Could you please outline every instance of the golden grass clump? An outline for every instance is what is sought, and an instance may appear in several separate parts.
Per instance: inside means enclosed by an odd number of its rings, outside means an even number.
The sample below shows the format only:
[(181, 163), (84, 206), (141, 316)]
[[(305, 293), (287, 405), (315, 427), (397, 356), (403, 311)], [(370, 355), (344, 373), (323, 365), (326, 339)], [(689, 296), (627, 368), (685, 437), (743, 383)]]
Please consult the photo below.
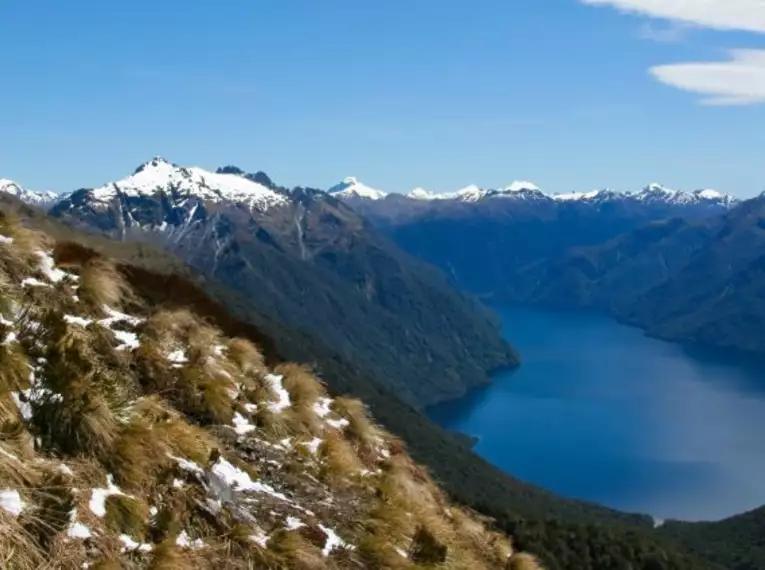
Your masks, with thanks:
[(284, 566), (280, 561), (278, 555), (260, 546), (251, 538), (255, 534), (253, 528), (243, 524), (236, 523), (228, 529), (210, 546), (214, 553), (214, 558), (220, 563), (213, 565), (220, 567), (220, 564), (233, 568), (283, 568)]
[(450, 511), (452, 520), (457, 533), (458, 539), (465, 548), (470, 548), (479, 556), (483, 558), (490, 564), (499, 565), (505, 564), (512, 553), (512, 548), (508, 538), (498, 533), (490, 531), (477, 518), (459, 507), (451, 506)]
[(149, 566), (149, 570), (199, 570), (198, 557), (194, 555), (194, 551), (182, 549), (175, 544), (175, 538), (171, 538), (155, 546), (152, 552), (152, 557)]
[(115, 532), (119, 534), (126, 534), (136, 539), (143, 540), (146, 530), (147, 522), (149, 518), (149, 510), (148, 506), (145, 502), (134, 497), (130, 497), (125, 495), (110, 495), (106, 500), (105, 505), (106, 511), (105, 520), (108, 527)]
[(508, 570), (543, 570), (543, 568), (535, 557), (526, 553), (517, 553), (512, 556), (508, 562), (506, 568)]
[(214, 443), (214, 439), (203, 430), (186, 422), (178, 413), (167, 407), (157, 396), (143, 398), (134, 404), (127, 423), (123, 424), (108, 462), (118, 483), (129, 490), (141, 491), (150, 486), (160, 472), (171, 464), (168, 453), (198, 462), (205, 462)]
[(292, 434), (292, 427), (290, 422), (288, 416), (283, 413), (278, 413), (265, 406), (259, 406), (253, 417), (253, 422), (259, 430), (263, 431), (267, 435), (273, 438), (283, 438)]
[(342, 482), (358, 474), (362, 470), (363, 466), (352, 446), (341, 435), (334, 433), (327, 433), (322, 443), (319, 448), (319, 455), (322, 465), (321, 464), (320, 475), (325, 479), (335, 483)]
[(365, 457), (374, 457), (380, 445), (384, 443), (383, 431), (371, 421), (366, 407), (360, 400), (343, 397), (335, 398), (332, 406), (334, 411), (350, 422), (344, 429), (346, 437), (358, 447), (361, 455)]
[(0, 373), (0, 394), (7, 392), (16, 391), (29, 388), (29, 380), (30, 369), (29, 360), (18, 342), (1, 343), (6, 338), (4, 334), (0, 340)]
[(0, 508), (0, 568), (18, 570), (37, 570), (44, 567), (44, 564), (47, 560), (46, 553), (41, 549), (32, 536), (24, 527), (17, 518), (11, 515), (4, 510)]
[(246, 376), (257, 375), (262, 375), (266, 370), (264, 357), (260, 350), (248, 340), (241, 338), (233, 338), (226, 342), (228, 358), (237, 366), (241, 373)]
[(46, 360), (37, 375), (36, 395), (32, 404), (34, 425), (44, 444), (55, 447), (61, 452), (72, 455), (83, 454), (102, 458), (111, 447), (119, 431), (118, 416), (129, 400), (133, 389), (131, 376), (121, 373), (102, 358), (101, 350), (96, 350), (92, 344), (93, 338), (88, 330), (76, 325), (68, 325), (59, 314), (50, 311), (43, 319), (41, 343), (47, 347), (45, 354)]
[(325, 395), (325, 390), (321, 383), (316, 377), (311, 369), (304, 365), (289, 363), (277, 365), (274, 371), (274, 374), (283, 376), (283, 385), (290, 395), (291, 403), (294, 408), (306, 407), (310, 408), (321, 396)]
[(22, 276), (28, 276), (37, 270), (40, 260), (38, 252), (46, 248), (48, 239), (43, 234), (25, 228), (15, 214), (2, 211), (0, 215), (0, 234), (13, 241), (0, 240), (0, 271), (8, 276), (13, 283), (21, 280)]
[(218, 378), (208, 375), (205, 369), (197, 366), (187, 366), (179, 370), (180, 379), (177, 388), (175, 403), (181, 410), (205, 424), (230, 424), (233, 418), (234, 410), (234, 402), (230, 394), (231, 384)]
[(275, 533), (268, 542), (268, 549), (279, 556), (287, 565), (282, 567), (292, 570), (320, 570), (328, 568), (320, 550), (295, 531), (280, 530)]
[[(220, 332), (202, 322), (187, 310), (163, 311), (153, 314), (146, 323), (139, 348), (136, 355), (141, 372), (140, 377), (144, 389), (149, 393), (161, 395), (171, 401), (175, 407), (204, 424), (231, 424), (235, 407), (234, 400), (239, 390), (234, 381), (235, 368), (222, 353), (222, 344)], [(181, 365), (168, 362), (167, 355), (180, 349), (188, 362)]]
[(119, 308), (123, 299), (129, 292), (129, 287), (113, 261), (100, 257), (93, 257), (82, 265), (80, 273), (80, 286), (78, 291), (81, 299), (95, 307), (99, 308), (105, 305), (114, 308)]

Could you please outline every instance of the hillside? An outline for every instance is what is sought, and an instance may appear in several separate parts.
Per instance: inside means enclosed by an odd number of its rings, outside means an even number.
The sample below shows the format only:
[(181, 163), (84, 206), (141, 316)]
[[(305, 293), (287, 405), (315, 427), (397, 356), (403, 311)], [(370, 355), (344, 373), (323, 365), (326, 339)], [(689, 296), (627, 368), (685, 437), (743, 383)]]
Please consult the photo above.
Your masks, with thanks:
[(0, 405), (3, 435), (0, 439), (0, 558), (5, 568), (133, 568), (403, 568), (445, 564), (452, 568), (534, 568), (533, 558), (513, 552), (509, 539), (487, 529), (476, 515), (450, 504), (425, 471), (410, 459), (401, 443), (371, 421), (360, 401), (330, 397), (309, 367), (283, 363), (270, 370), (257, 346), (242, 338), (227, 338), (211, 323), (184, 309), (149, 308), (131, 289), (108, 259), (62, 244), (53, 253), (46, 239), (5, 220), (0, 229), (0, 269), (2, 276)]
[[(346, 361), (320, 340), (271, 320), (253, 311), (247, 299), (220, 284), (196, 275), (162, 250), (148, 245), (116, 242), (95, 236), (79, 233), (10, 198), (6, 198), (4, 208), (19, 212), (27, 222), (64, 241), (56, 250), (55, 257), (62, 260), (86, 259), (94, 254), (68, 240), (72, 239), (142, 266), (120, 263), (118, 269), (142, 304), (174, 311), (193, 306), (203, 320), (213, 324), (228, 336), (247, 339), (263, 348), (266, 365), (274, 367), (287, 360), (310, 363), (326, 383), (330, 394), (348, 394), (361, 397), (381, 423), (404, 440), (416, 458), (429, 466), (435, 478), (447, 488), (451, 496), (485, 514), (499, 519), (498, 526), (514, 534), (518, 544), (542, 557), (549, 569), (568, 568), (574, 559), (584, 569), (604, 568), (603, 564), (629, 562), (639, 568), (656, 568), (655, 560), (665, 561), (658, 568), (714, 568), (677, 551), (676, 547), (654, 537), (647, 519), (626, 515), (594, 505), (564, 499), (509, 477), (479, 458), (459, 441), (444, 432), (382, 387), (363, 370)], [(219, 305), (188, 279), (196, 281), (223, 303)], [(581, 549), (600, 553), (596, 555), (578, 556)], [(221, 305), (231, 308), (239, 318), (231, 317)]]
[(765, 241), (765, 198), (759, 197), (742, 203), (725, 214), (694, 221), (675, 219), (651, 224), (591, 247), (571, 249), (563, 255), (529, 265), (521, 269), (514, 278), (510, 296), (518, 302), (557, 307), (590, 307), (605, 311), (622, 320), (644, 328), (650, 334), (668, 339), (748, 352), (765, 353), (763, 299), (765, 295), (765, 260), (762, 253)]
[(732, 570), (757, 570), (765, 567), (765, 543), (762, 538), (765, 534), (765, 506), (719, 522), (709, 523), (688, 523), (676, 521), (667, 521), (660, 529), (660, 533), (677, 541), (690, 550), (717, 562)]
[(467, 389), (488, 382), (492, 370), (517, 365), (518, 357), (501, 337), (496, 319), (469, 297), (456, 291), (436, 269), (401, 251), (348, 206), (320, 191), (305, 189), (286, 190), (277, 187), (263, 175), (247, 175), (231, 166), (216, 173), (176, 166), (158, 158), (144, 165), (126, 179), (91, 190), (80, 190), (54, 205), (50, 214), (66, 223), (124, 241), (151, 243), (166, 249), (202, 273), (247, 296), (261, 314), (319, 336), (345, 358), (361, 364), (408, 402), (418, 407), (463, 394)]
[(439, 267), (462, 289), (503, 301), (512, 300), (516, 273), (527, 265), (563, 255), (571, 248), (597, 245), (624, 233), (655, 221), (679, 216), (690, 221), (724, 213), (738, 202), (732, 197), (712, 191), (683, 192), (652, 184), (635, 193), (623, 193), (610, 190), (550, 195), (528, 182), (516, 182), (499, 191), (472, 186), (451, 194), (432, 195), (424, 191), (414, 192), (408, 196), (389, 194), (373, 199), (363, 193), (338, 193), (341, 198), (370, 220), (404, 250)]

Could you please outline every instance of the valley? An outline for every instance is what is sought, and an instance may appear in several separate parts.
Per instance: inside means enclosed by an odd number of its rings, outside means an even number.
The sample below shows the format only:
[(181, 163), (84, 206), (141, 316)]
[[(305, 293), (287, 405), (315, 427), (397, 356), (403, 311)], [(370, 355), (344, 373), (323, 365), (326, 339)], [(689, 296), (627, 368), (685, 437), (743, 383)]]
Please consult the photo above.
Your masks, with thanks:
[[(154, 159), (119, 181), (57, 197), (8, 184), (0, 203), (23, 216), (27, 224), (125, 260), (121, 269), (150, 302), (180, 307), (184, 297), (218, 319), (228, 310), (247, 321), (234, 326), (262, 343), (268, 363), (288, 359), (313, 365), (333, 394), (361, 396), (384, 426), (409, 445), (413, 457), (425, 463), (453, 498), (493, 518), (521, 549), (537, 554), (546, 568), (599, 568), (600, 561), (583, 562), (579, 550), (585, 546), (600, 553), (596, 560), (632, 561), (646, 568), (663, 559), (672, 568), (716, 568), (715, 562), (729, 563), (732, 551), (722, 546), (701, 553), (698, 543), (702, 535), (721, 545), (734, 529), (753, 533), (760, 516), (727, 519), (710, 527), (676, 521), (652, 530), (652, 518), (715, 519), (758, 505), (759, 485), (741, 476), (755, 460), (757, 431), (744, 451), (725, 456), (725, 446), (743, 430), (735, 422), (726, 424), (710, 401), (751, 410), (750, 424), (758, 418), (759, 396), (724, 386), (733, 377), (745, 382), (755, 377), (731, 365), (699, 364), (674, 345), (644, 337), (641, 332), (590, 314), (555, 313), (551, 324), (534, 309), (510, 310), (497, 300), (522, 300), (530, 307), (547, 304), (519, 295), (565, 284), (554, 271), (535, 281), (536, 272), (582, 248), (608, 252), (610, 244), (621, 244), (615, 265), (627, 267), (650, 244), (693, 243), (672, 258), (678, 267), (718, 237), (726, 222), (750, 206), (713, 191), (677, 192), (654, 184), (635, 194), (591, 192), (552, 197), (524, 182), (488, 192), (476, 187), (442, 197), (420, 192), (408, 197), (375, 192), (351, 177), (333, 194), (312, 188), (281, 188), (262, 172), (251, 174), (230, 165), (214, 172)], [(675, 267), (660, 258), (666, 273), (641, 272), (649, 288)], [(675, 453), (689, 447), (703, 453), (676, 461)], [(573, 302), (555, 307), (559, 310), (599, 308)], [(444, 431), (418, 411), (434, 404), (429, 411)], [(494, 311), (477, 303), (475, 296), (494, 301)], [(681, 400), (693, 395), (694, 408)], [(201, 300), (207, 294), (220, 306)], [(700, 500), (713, 493), (717, 502)], [(743, 550), (752, 539), (740, 538)]]

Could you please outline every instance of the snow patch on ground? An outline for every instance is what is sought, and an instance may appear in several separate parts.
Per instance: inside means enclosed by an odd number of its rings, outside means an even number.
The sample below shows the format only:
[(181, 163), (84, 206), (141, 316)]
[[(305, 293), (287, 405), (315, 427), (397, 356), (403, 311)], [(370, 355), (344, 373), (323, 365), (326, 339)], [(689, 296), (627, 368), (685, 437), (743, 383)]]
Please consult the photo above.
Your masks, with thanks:
[(65, 314), (63, 317), (64, 321), (69, 324), (77, 325), (82, 327), (86, 327), (90, 325), (93, 321), (89, 319), (84, 318), (72, 315)]
[(122, 495), (126, 495), (113, 483), (113, 475), (109, 474), (107, 477), (107, 488), (96, 488), (92, 489), (89, 507), (93, 514), (101, 518), (105, 516), (106, 512), (105, 502), (109, 496)]
[(269, 404), (270, 409), (275, 412), (280, 412), (291, 406), (291, 401), (289, 393), (283, 386), (283, 376), (271, 374), (267, 374), (265, 378), (269, 383), (272, 389), (278, 398), (278, 402), (273, 402)]
[(123, 546), (121, 550), (123, 552), (130, 550), (131, 551), (149, 552), (153, 549), (151, 544), (143, 544), (136, 541), (126, 534), (119, 535), (119, 539)]
[(176, 540), (176, 545), (182, 548), (199, 549), (203, 548), (207, 545), (200, 539), (193, 539), (193, 541), (184, 529), (178, 536)]
[(17, 517), (24, 511), (25, 505), (18, 491), (14, 489), (4, 489), (0, 491), (0, 507), (12, 516)]
[(315, 455), (317, 453), (320, 446), (323, 441), (321, 438), (315, 437), (310, 441), (301, 444), (306, 447), (311, 453)]
[(347, 543), (341, 538), (337, 534), (334, 530), (319, 523), (319, 528), (327, 535), (327, 539), (321, 553), (325, 556), (327, 556), (336, 548), (346, 548), (353, 549), (354, 547)]
[(289, 502), (290, 500), (284, 494), (277, 492), (272, 486), (251, 479), (248, 473), (236, 467), (221, 457), (213, 466), (211, 470), (210, 481), (211, 485), (218, 496), (232, 496), (235, 491), (248, 492), (248, 491), (267, 494), (283, 501)]
[(234, 429), (237, 434), (242, 435), (249, 433), (255, 430), (256, 426), (252, 424), (243, 416), (239, 412), (235, 412), (233, 419)]
[(327, 397), (323, 397), (318, 399), (318, 401), (313, 404), (313, 409), (317, 416), (321, 418), (325, 417), (331, 413), (331, 409), (332, 399)]

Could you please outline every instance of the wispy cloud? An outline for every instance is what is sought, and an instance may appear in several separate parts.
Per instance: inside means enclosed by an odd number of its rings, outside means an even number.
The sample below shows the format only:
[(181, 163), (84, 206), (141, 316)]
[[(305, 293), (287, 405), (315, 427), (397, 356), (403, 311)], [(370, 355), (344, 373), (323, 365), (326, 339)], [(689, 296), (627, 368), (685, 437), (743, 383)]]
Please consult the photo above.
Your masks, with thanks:
[[(655, 41), (672, 42), (681, 41), (685, 32), (694, 27), (725, 31), (742, 31), (763, 34), (765, 30), (765, 2), (761, 0), (579, 0), (584, 4), (612, 7), (621, 11), (645, 16), (663, 21), (665, 27), (656, 27), (655, 22), (648, 22), (641, 31), (641, 37)], [(648, 72), (656, 79), (670, 86), (702, 95), (701, 103), (709, 105), (748, 105), (765, 103), (765, 50), (753, 49), (729, 49), (730, 59), (722, 61), (685, 62), (653, 66)]]
[(680, 63), (656, 66), (650, 69), (651, 75), (660, 81), (674, 87), (703, 95), (701, 103), (711, 105), (743, 105), (765, 103), (765, 50), (731, 50), (729, 61)]
[(762, 0), (581, 0), (584, 4), (610, 6), (628, 12), (646, 15), (651, 17), (680, 22), (706, 28), (722, 30), (740, 30), (761, 33), (765, 33), (765, 11)]
[(657, 25), (652, 22), (644, 22), (638, 32), (639, 38), (661, 43), (682, 43), (686, 38), (690, 28), (687, 24), (670, 22), (662, 25)]

